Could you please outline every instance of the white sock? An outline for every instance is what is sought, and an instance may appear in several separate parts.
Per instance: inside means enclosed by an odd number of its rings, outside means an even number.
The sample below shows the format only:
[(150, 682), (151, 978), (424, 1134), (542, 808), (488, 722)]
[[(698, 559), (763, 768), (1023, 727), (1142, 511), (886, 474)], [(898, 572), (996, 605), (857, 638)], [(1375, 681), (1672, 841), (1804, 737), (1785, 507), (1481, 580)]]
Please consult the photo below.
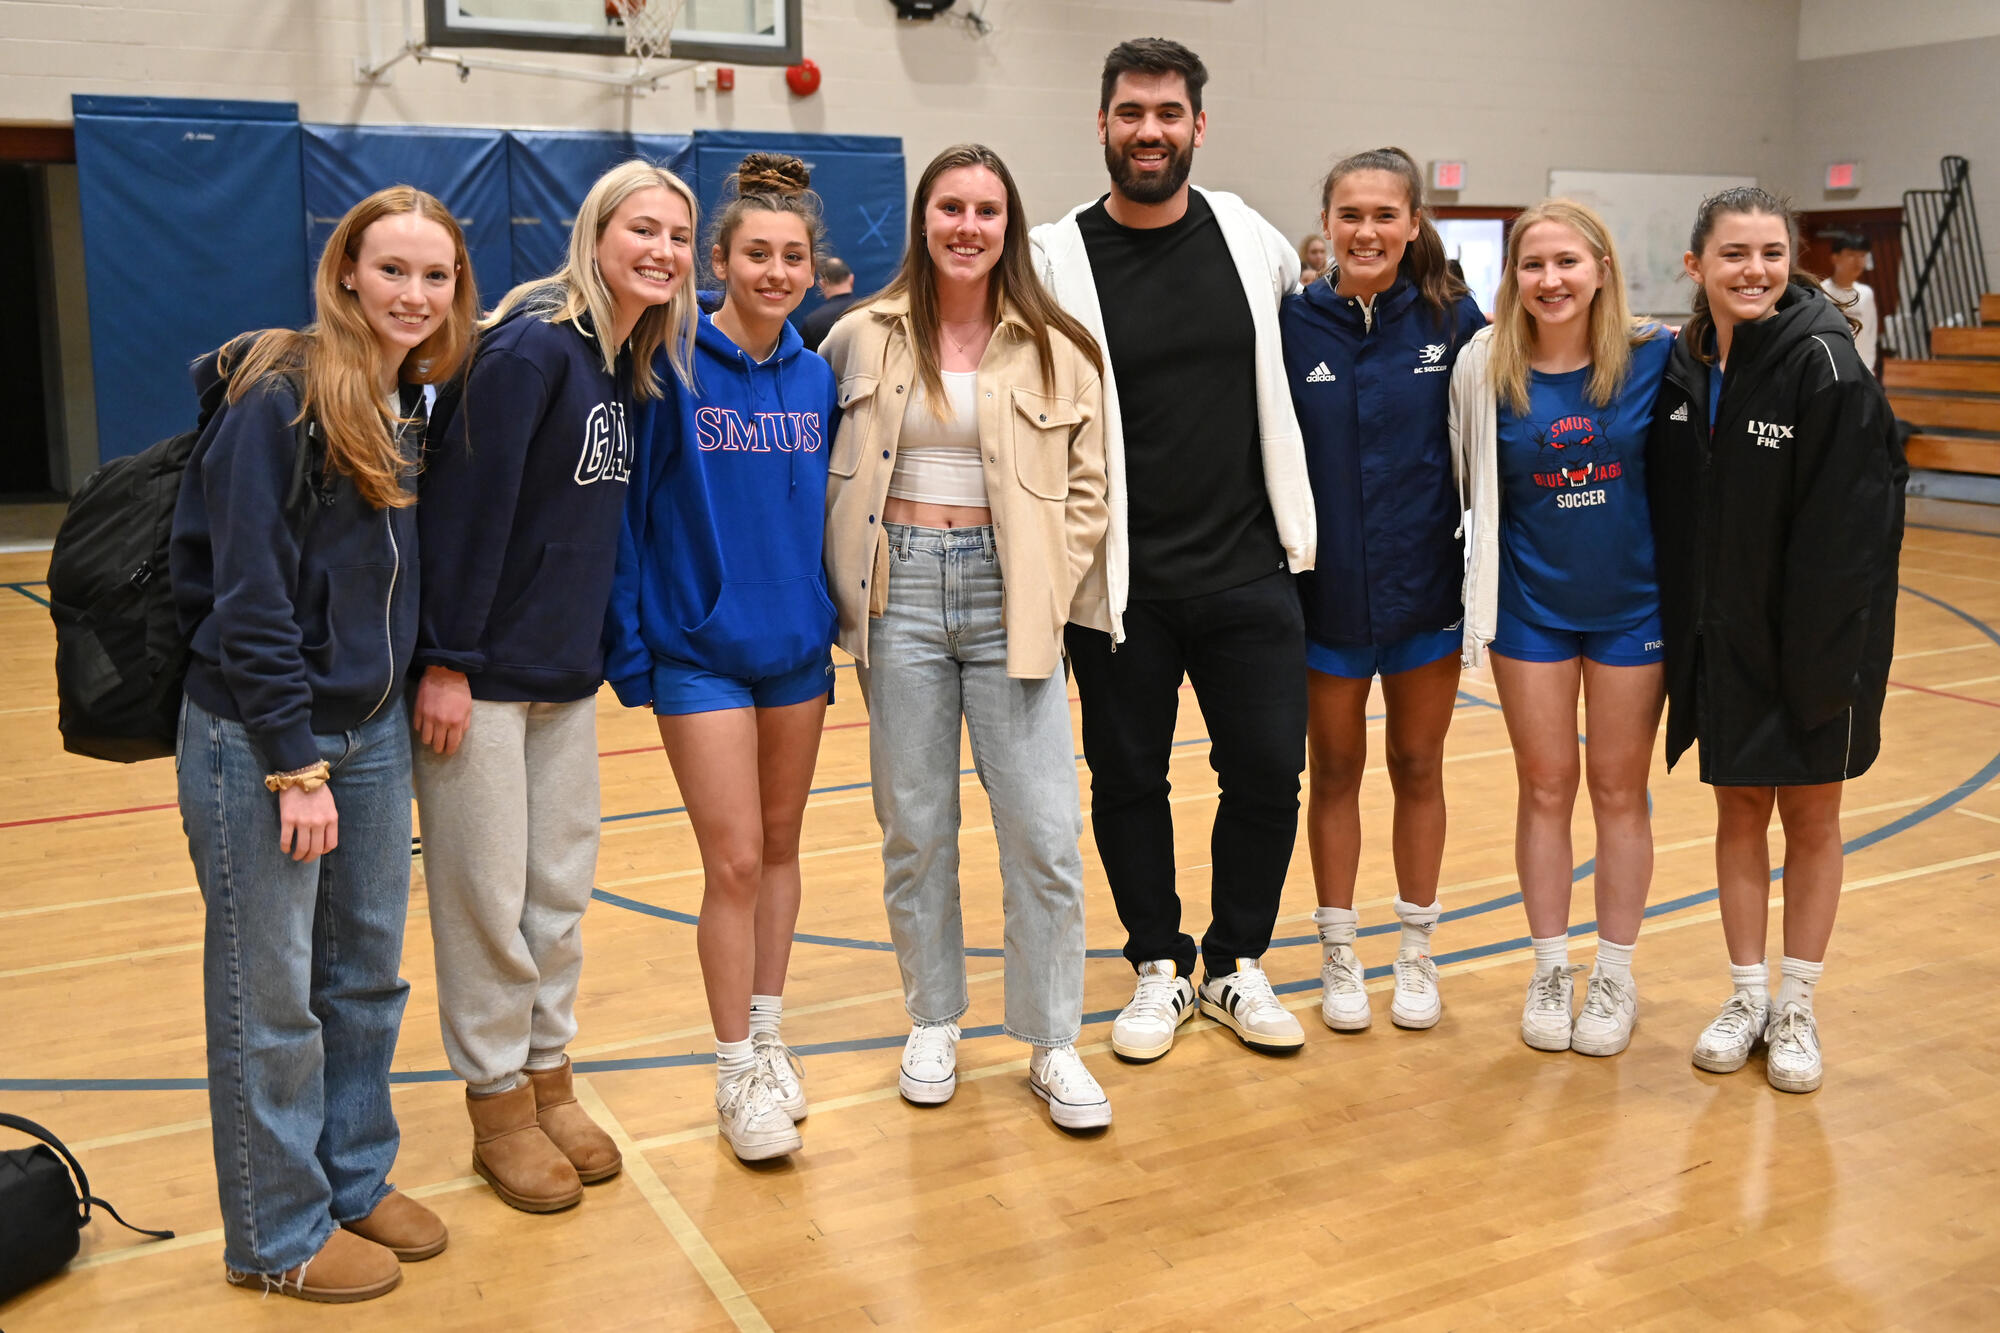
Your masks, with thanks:
[(1538, 974), (1558, 969), (1567, 965), (1569, 938), (1566, 932), (1553, 937), (1530, 937), (1534, 952), (1536, 969)]
[(1733, 989), (1750, 993), (1761, 1004), (1768, 1004), (1768, 966), (1765, 960), (1761, 959), (1755, 963), (1746, 965), (1731, 963), (1729, 967)]
[(1595, 972), (1627, 983), (1631, 982), (1631, 961), (1636, 944), (1621, 945), (1600, 939), (1594, 967)]
[(765, 1032), (775, 1036), (779, 1034), (782, 1015), (782, 997), (777, 995), (760, 995), (754, 994), (750, 997), (749, 1030), (752, 1035)]
[(526, 1082), (525, 1074), (517, 1072), (489, 1083), (469, 1084), (468, 1089), (471, 1095), (476, 1098), (494, 1096), (510, 1091)]
[(1336, 947), (1345, 946), (1351, 949), (1357, 936), (1358, 912), (1352, 908), (1318, 907), (1312, 914), (1323, 950), (1329, 952)]
[(752, 1044), (747, 1037), (743, 1040), (731, 1042), (718, 1039), (716, 1043), (718, 1085), (725, 1085), (751, 1069), (755, 1062)]
[(1824, 962), (1807, 962), (1784, 955), (1781, 959), (1781, 977), (1775, 1005), (1780, 1012), (1786, 1004), (1796, 1003), (1811, 1014), (1813, 1007), (1813, 991), (1823, 972)]
[(1441, 905), (1436, 901), (1422, 905), (1410, 903), (1398, 896), (1392, 904), (1401, 924), (1399, 950), (1415, 950), (1427, 955), (1431, 952), (1431, 939), (1441, 912)]

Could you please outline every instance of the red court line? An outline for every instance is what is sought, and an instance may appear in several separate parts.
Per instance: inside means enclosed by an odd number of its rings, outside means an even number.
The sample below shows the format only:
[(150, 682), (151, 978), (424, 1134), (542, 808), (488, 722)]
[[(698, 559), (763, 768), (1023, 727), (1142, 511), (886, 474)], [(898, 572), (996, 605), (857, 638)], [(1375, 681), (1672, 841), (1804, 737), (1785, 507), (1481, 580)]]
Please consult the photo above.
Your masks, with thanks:
[(2000, 701), (1978, 698), (1931, 688), (1890, 681), (1890, 687), (1905, 689), (1960, 701), (1996, 708), (2000, 708)]
[(154, 812), (177, 808), (177, 802), (163, 804), (66, 814), (0, 822), (0, 829), (112, 816), (134, 813)]

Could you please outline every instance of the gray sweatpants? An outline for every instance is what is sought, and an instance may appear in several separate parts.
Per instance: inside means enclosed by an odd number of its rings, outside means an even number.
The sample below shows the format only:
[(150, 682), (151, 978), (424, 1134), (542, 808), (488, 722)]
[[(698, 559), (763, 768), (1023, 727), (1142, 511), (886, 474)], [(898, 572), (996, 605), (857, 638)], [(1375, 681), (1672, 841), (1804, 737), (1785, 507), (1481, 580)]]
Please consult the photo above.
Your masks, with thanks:
[(580, 922), (593, 888), (600, 824), (594, 697), (563, 704), (474, 701), (466, 734), (456, 755), (441, 758), (427, 746), (415, 745), (414, 769), (444, 1045), (452, 1069), (477, 1093), (505, 1090), (525, 1067), (553, 1067), (576, 1032), (574, 1009), (582, 961)]

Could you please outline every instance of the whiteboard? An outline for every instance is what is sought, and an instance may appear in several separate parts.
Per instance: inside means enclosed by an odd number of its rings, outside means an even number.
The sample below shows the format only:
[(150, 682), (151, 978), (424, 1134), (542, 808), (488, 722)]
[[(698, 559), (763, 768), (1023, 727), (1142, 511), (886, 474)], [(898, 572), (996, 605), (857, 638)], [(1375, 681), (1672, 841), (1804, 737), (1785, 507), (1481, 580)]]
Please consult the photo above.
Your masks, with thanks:
[(1636, 314), (1683, 316), (1689, 313), (1692, 289), (1681, 262), (1701, 201), (1724, 189), (1758, 184), (1752, 176), (1639, 173), (1552, 169), (1549, 176), (1549, 196), (1569, 198), (1593, 208), (1606, 219), (1626, 271), (1631, 307)]

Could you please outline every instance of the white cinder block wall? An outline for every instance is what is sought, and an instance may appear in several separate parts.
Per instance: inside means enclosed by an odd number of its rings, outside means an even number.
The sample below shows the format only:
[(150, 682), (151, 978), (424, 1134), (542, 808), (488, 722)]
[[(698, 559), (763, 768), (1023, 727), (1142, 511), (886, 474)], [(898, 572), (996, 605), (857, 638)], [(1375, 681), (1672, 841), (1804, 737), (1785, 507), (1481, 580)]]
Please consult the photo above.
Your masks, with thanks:
[[(1317, 210), (1316, 179), (1343, 152), (1395, 142), (1422, 161), (1445, 156), (1470, 163), (1462, 203), (1524, 204), (1541, 196), (1551, 167), (1752, 174), (1787, 188), (1806, 183), (1792, 146), (1800, 0), (1418, 0), (1399, 6), (1361, 6), (1341, 0), (986, 0), (993, 34), (978, 40), (960, 23), (898, 24), (888, 0), (805, 0), (806, 51), (825, 71), (820, 94), (792, 99), (777, 69), (740, 68), (734, 93), (696, 93), (682, 75), (657, 95), (630, 99), (600, 86), (497, 73), (400, 64), (386, 87), (356, 85), (355, 56), (400, 43), (402, 0), (7, 0), (0, 4), (0, 120), (67, 122), (72, 92), (292, 100), (309, 121), (614, 128), (672, 131), (703, 127), (901, 134), (913, 173), (939, 147), (969, 138), (991, 143), (1010, 163), (1037, 220), (1102, 192), (1104, 175), (1092, 128), (1102, 56), (1120, 38), (1171, 36), (1197, 49), (1211, 68), (1209, 142), (1197, 156), (1196, 181), (1239, 191), (1290, 234), (1307, 231)], [(620, 62), (568, 58), (581, 67), (615, 69)]]

